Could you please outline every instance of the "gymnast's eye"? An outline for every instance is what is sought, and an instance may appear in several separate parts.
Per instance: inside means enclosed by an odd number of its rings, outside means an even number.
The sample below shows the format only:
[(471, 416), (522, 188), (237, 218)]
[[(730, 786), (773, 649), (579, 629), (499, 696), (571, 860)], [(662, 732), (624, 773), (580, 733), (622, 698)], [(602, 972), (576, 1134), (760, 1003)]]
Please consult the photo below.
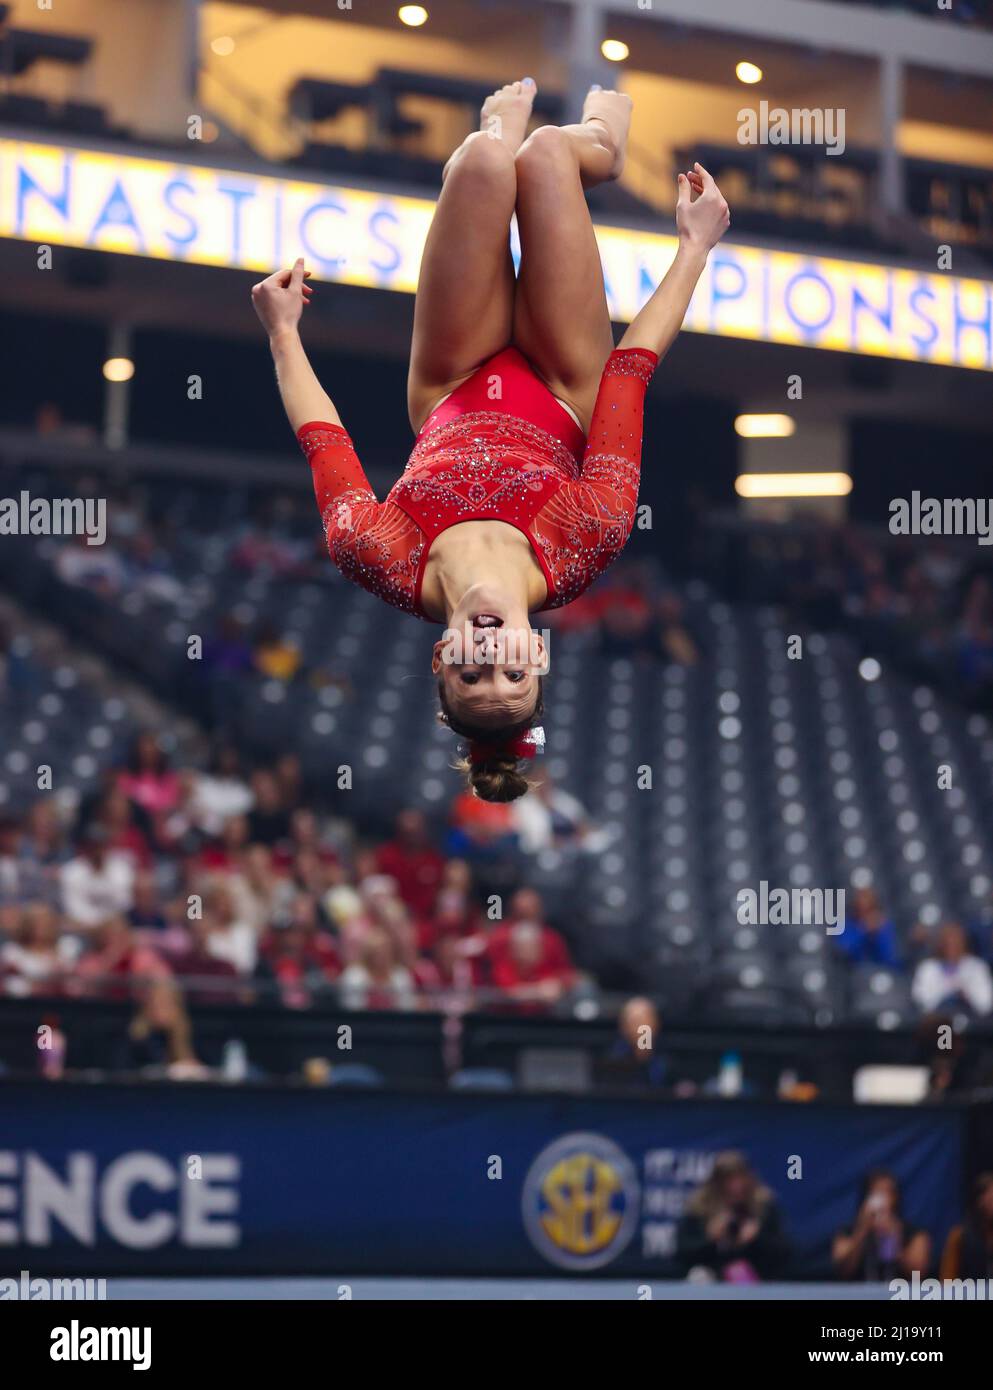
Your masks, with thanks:
[(527, 673), (521, 670), (516, 670), (512, 671), (506, 671), (505, 676), (514, 683), (519, 683), (525, 679)]

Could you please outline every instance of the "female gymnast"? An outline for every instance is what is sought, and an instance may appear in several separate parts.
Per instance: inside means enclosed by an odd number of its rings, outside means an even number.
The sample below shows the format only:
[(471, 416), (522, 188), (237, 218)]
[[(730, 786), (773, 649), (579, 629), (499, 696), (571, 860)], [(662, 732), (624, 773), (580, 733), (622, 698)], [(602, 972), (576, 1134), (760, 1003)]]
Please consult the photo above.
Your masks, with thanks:
[[(282, 402), (312, 469), (331, 556), (343, 574), (398, 608), (447, 628), (431, 654), (443, 721), (469, 744), (460, 764), (476, 794), (489, 801), (511, 801), (529, 788), (522, 768), (541, 740), (542, 678), (549, 656), (528, 615), (573, 601), (621, 553), (633, 526), (639, 480), (644, 395), (656, 365), (676, 337), (708, 255), (729, 225), (728, 206), (703, 166), (678, 175), (678, 251), (666, 277), (614, 348), (601, 262), (583, 190), (619, 176), (623, 163), (632, 102), (624, 94), (592, 88), (578, 124), (527, 131), (536, 85), (528, 78), (499, 89), (483, 104), (481, 126), (450, 157), (420, 266), (408, 384), (408, 410), (416, 441), (407, 466), (383, 503), (376, 500), (336, 409), (311, 369), (299, 336), (299, 320), (312, 294), (303, 260), (252, 287), (254, 306), (269, 336)], [(508, 229), (516, 211), (521, 249), (519, 273), (515, 278)]]

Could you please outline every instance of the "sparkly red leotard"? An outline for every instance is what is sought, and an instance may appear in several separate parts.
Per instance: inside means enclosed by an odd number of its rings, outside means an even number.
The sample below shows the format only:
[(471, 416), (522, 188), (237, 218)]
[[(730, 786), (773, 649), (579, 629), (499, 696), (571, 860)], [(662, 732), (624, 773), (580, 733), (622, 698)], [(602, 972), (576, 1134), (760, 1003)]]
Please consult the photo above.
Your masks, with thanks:
[(306, 424), (298, 432), (299, 442), (312, 466), (316, 493), (331, 555), (342, 574), (397, 607), (433, 622), (421, 606), (421, 586), (431, 544), (441, 532), (466, 520), (501, 520), (527, 536), (547, 583), (546, 609), (573, 601), (621, 553), (633, 526), (639, 482), (644, 394), (659, 359), (642, 348), (613, 352), (605, 367), (585, 448), (582, 431), (514, 348), (495, 355), (433, 411), (421, 429), (404, 472), (381, 504), (375, 497), (344, 428), (319, 421)]

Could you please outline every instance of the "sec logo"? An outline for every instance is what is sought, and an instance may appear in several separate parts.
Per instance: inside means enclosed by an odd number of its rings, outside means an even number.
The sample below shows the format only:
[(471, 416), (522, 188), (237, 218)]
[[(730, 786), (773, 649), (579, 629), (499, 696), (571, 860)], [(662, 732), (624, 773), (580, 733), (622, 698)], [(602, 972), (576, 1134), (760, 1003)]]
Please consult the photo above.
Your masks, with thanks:
[(556, 1266), (571, 1270), (598, 1269), (616, 1258), (629, 1244), (638, 1223), (640, 1191), (634, 1167), (624, 1152), (610, 1140), (594, 1133), (578, 1133), (565, 1136), (544, 1149), (532, 1164), (523, 1186), (522, 1209), (524, 1224), (531, 1241), (540, 1254)]

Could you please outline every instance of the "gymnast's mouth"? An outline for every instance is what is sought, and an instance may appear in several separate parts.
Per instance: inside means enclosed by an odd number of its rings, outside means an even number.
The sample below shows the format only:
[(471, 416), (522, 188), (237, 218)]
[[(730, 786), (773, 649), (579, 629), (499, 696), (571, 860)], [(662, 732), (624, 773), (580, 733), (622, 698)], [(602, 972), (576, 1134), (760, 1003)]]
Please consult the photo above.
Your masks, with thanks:
[(499, 628), (503, 626), (503, 620), (495, 615), (482, 613), (472, 616), (471, 621), (474, 628)]

